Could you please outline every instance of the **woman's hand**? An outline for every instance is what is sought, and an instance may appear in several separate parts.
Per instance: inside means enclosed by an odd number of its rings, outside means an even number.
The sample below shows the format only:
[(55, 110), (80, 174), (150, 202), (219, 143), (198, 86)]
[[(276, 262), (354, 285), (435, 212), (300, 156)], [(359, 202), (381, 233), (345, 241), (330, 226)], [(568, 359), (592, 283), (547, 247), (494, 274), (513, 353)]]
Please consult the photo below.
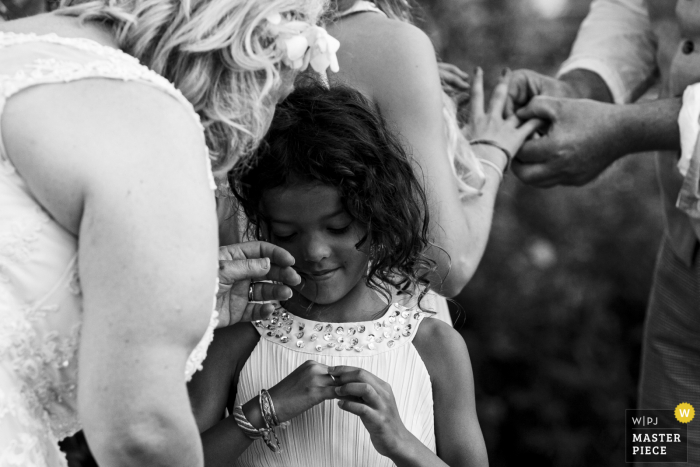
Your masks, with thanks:
[[(249, 321), (268, 318), (274, 309), (274, 305), (267, 303), (256, 303), (273, 300), (286, 300), (292, 296), (292, 290), (289, 286), (299, 285), (301, 278), (293, 268), (294, 257), (284, 249), (266, 242), (255, 241), (219, 247), (219, 290), (217, 294), (216, 308), (219, 313), (219, 327), (231, 325), (241, 321)], [(253, 282), (253, 300), (249, 301), (249, 290)], [(253, 279), (262, 281), (267, 280), (279, 283), (261, 282), (254, 282)]]
[(417, 440), (408, 430), (402, 422), (395, 400), (391, 386), (387, 383), (368, 371), (353, 366), (338, 366), (329, 368), (329, 374), (334, 376), (339, 385), (334, 391), (341, 400), (337, 403), (341, 409), (359, 416), (369, 434), (374, 447), (381, 454), (387, 457), (392, 458), (403, 450), (407, 444)]
[[(335, 388), (337, 384), (328, 372), (328, 366), (317, 362), (309, 360), (302, 364), (276, 385), (268, 390), (271, 397), (280, 423), (290, 420), (325, 400), (336, 398)], [(259, 413), (259, 406), (256, 398), (244, 406), (245, 413), (256, 419)], [(248, 419), (257, 426), (254, 420)]]
[(470, 94), (470, 90), (469, 75), (458, 67), (452, 64), (443, 62), (438, 62), (438, 70), (443, 91), (454, 100), (458, 110), (469, 102)]
[(473, 80), (469, 122), (465, 128), (469, 140), (492, 140), (511, 153), (511, 155), (515, 155), (528, 137), (534, 133), (543, 123), (538, 119), (532, 119), (522, 122), (515, 114), (504, 119), (504, 113), (508, 97), (508, 92), (511, 75), (510, 70), (505, 70), (498, 83), (494, 89), (487, 109), (485, 109), (483, 81), (483, 71), (478, 67)]

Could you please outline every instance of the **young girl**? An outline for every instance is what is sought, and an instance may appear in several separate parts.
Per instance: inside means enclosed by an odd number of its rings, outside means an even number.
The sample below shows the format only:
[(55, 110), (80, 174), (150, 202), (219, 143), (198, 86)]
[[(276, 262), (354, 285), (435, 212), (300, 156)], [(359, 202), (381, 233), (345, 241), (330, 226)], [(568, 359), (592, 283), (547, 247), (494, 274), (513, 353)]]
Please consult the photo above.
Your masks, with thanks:
[[(296, 259), (295, 268), (304, 279), (291, 298), (278, 307), (271, 319), (218, 330), (201, 373), (196, 374), (189, 389), (204, 445), (206, 465), (350, 466), (420, 465), (480, 466), (488, 463), (474, 404), (473, 382), (468, 352), (462, 337), (448, 325), (436, 319), (424, 319), (431, 314), (421, 303), (428, 282), (423, 277), (435, 264), (423, 253), (429, 244), (427, 199), (403, 149), (371, 106), (358, 92), (343, 88), (326, 89), (314, 86), (298, 89), (278, 109), (256, 164), (238, 182), (238, 195), (257, 236), (287, 249)], [(481, 109), (474, 122), (491, 121), (490, 129), (505, 127), (501, 115), (504, 99), (498, 95), (487, 118)], [(526, 136), (527, 129), (512, 130)], [(233, 415), (223, 419), (226, 408)]]

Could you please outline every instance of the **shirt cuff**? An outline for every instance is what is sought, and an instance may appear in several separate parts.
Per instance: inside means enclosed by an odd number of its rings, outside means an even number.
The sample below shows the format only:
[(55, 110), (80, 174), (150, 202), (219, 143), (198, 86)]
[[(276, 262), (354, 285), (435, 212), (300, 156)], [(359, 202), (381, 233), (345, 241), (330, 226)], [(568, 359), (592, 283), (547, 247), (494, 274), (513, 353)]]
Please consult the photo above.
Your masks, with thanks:
[(678, 119), (680, 133), (681, 151), (681, 156), (678, 162), (678, 168), (684, 179), (676, 206), (692, 218), (700, 218), (700, 141), (698, 137), (700, 133), (700, 84), (695, 84), (687, 87), (684, 92), (682, 107)]
[(588, 70), (600, 76), (607, 85), (616, 104), (621, 104), (626, 102), (627, 92), (624, 84), (618, 73), (605, 62), (595, 58), (587, 57), (575, 57), (564, 62), (555, 77), (559, 78), (566, 73), (577, 69)]

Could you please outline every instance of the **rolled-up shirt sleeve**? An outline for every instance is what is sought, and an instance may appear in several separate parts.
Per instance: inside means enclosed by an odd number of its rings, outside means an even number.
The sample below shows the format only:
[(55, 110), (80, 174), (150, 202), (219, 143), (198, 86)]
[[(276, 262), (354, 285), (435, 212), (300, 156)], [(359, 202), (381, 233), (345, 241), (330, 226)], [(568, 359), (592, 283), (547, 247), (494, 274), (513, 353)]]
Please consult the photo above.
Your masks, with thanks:
[(598, 74), (606, 83), (616, 103), (628, 103), (633, 101), (645, 91), (653, 80), (656, 70), (656, 40), (651, 28), (648, 11), (644, 0), (593, 0), (589, 13), (581, 25), (569, 58), (564, 62), (558, 73), (558, 77), (575, 69), (585, 69)]

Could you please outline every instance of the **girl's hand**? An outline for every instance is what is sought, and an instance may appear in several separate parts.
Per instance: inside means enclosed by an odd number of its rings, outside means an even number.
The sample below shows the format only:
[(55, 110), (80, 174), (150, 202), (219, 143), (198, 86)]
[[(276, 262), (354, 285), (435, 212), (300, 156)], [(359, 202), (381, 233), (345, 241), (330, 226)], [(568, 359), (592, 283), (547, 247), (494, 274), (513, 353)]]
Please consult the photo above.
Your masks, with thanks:
[(326, 400), (336, 398), (335, 388), (336, 384), (327, 371), (329, 366), (310, 360), (302, 364), (279, 383), (268, 390), (273, 401), (278, 418), (281, 423), (294, 418), (314, 406)]
[(335, 388), (335, 392), (341, 400), (337, 402), (341, 409), (359, 416), (370, 435), (373, 446), (381, 454), (390, 458), (400, 453), (405, 446), (416, 439), (406, 428), (400, 417), (391, 386), (387, 383), (368, 371), (356, 367), (346, 366), (329, 367), (329, 374), (333, 375), (340, 386)]
[[(292, 255), (280, 247), (264, 242), (255, 241), (219, 247), (219, 287), (216, 304), (216, 308), (219, 313), (219, 327), (231, 325), (241, 321), (249, 321), (268, 318), (275, 309), (271, 303), (255, 303), (273, 300), (286, 300), (292, 296), (292, 290), (289, 286), (299, 285), (301, 278), (293, 268), (294, 260)], [(260, 281), (267, 280), (279, 283), (255, 282), (253, 289), (253, 301), (249, 301), (248, 292), (254, 279)]]
[(504, 119), (504, 113), (508, 97), (508, 91), (511, 75), (510, 70), (505, 70), (493, 92), (487, 109), (485, 111), (483, 81), (483, 71), (478, 67), (473, 79), (469, 121), (465, 129), (468, 139), (475, 140), (481, 139), (494, 141), (513, 155), (515, 155), (528, 137), (534, 133), (543, 123), (540, 119), (530, 119), (523, 123), (515, 114)]

